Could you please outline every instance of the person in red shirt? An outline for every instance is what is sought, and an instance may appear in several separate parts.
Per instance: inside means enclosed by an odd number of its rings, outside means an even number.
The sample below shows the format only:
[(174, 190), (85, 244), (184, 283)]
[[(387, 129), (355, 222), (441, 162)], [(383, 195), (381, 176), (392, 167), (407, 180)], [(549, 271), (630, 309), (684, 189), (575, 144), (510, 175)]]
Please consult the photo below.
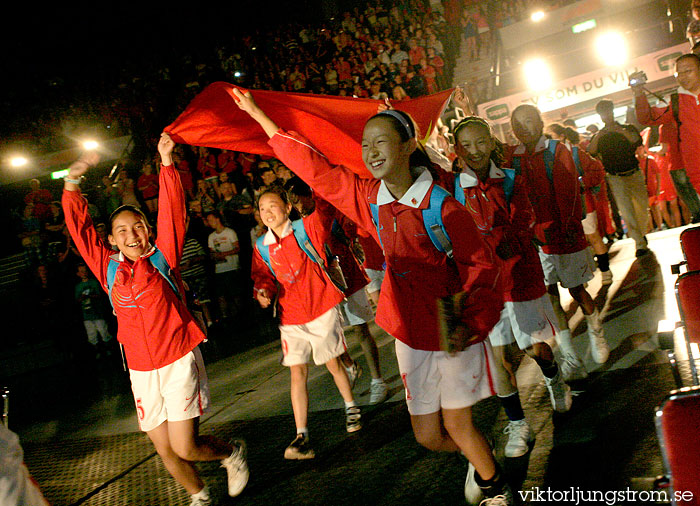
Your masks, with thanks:
[[(529, 200), (522, 175), (517, 175), (511, 180), (501, 168), (503, 161), (503, 145), (493, 136), (490, 125), (481, 118), (473, 116), (462, 119), (454, 128), (455, 147), (458, 157), (455, 174), (451, 174), (451, 187), (456, 194), (462, 193), (464, 202), (484, 239), (496, 253), (501, 270), (501, 287), (504, 303), (501, 319), (488, 336), (497, 359), (498, 395), (510, 421), (505, 431), (509, 436), (505, 449), (505, 457), (520, 457), (528, 451), (528, 444), (533, 438), (521, 406), (516, 382), (509, 359), (513, 351), (508, 348), (515, 343), (541, 367), (554, 410), (562, 412), (569, 411), (572, 401), (570, 388), (565, 384), (551, 349), (546, 340), (554, 337), (557, 330), (554, 312), (545, 290), (544, 275), (537, 250), (532, 241), (534, 235), (535, 215)], [(511, 193), (506, 193), (506, 180), (513, 183)]]
[[(502, 302), (496, 291), (498, 271), (489, 248), (481, 238), (468, 211), (450, 196), (445, 197), (441, 210), (444, 227), (453, 247), (452, 258), (437, 249), (427, 235), (422, 214), (429, 206), (431, 194), (437, 187), (429, 169), (432, 165), (424, 151), (418, 148), (416, 132), (411, 116), (399, 111), (386, 110), (370, 118), (365, 125), (362, 142), (362, 158), (374, 179), (362, 178), (346, 167), (334, 166), (305, 139), (298, 134), (281, 130), (255, 103), (250, 92), (233, 89), (237, 105), (258, 122), (268, 136), (276, 155), (321, 196), (383, 245), (387, 267), (376, 313), (376, 323), (394, 337), (397, 357), (415, 437), (425, 447), (438, 451), (462, 452), (475, 468), (475, 481), (487, 497), (503, 495), (507, 504), (513, 504), (512, 492), (492, 454), (488, 442), (472, 421), (471, 406), (483, 398), (494, 395), (490, 346), (484, 341), (499, 318)], [(447, 351), (442, 351), (439, 324), (438, 299), (447, 298), (456, 302), (461, 310), (456, 311), (456, 331), (445, 338), (448, 342)], [(379, 223), (374, 222), (372, 208), (375, 204)]]
[(155, 215), (158, 207), (158, 175), (153, 173), (153, 167), (152, 162), (148, 161), (142, 166), (142, 172), (137, 181), (137, 187), (147, 207), (149, 214)]
[(609, 265), (608, 247), (603, 241), (598, 229), (598, 220), (596, 202), (596, 197), (605, 183), (605, 173), (602, 163), (588, 154), (580, 145), (580, 136), (576, 130), (557, 123), (548, 125), (547, 130), (550, 136), (554, 139), (565, 143), (572, 153), (577, 152), (578, 162), (574, 159), (585, 201), (586, 216), (582, 221), (584, 233), (589, 244), (595, 253), (598, 266), (601, 272), (602, 285), (611, 285), (613, 277)]
[(521, 144), (509, 147), (506, 152), (506, 166), (518, 165), (525, 180), (536, 217), (535, 238), (540, 245), (540, 254), (548, 292), (558, 319), (557, 323), (560, 329), (557, 340), (565, 357), (562, 368), (566, 363), (574, 367), (564, 370), (567, 379), (585, 375), (585, 371), (574, 350), (567, 316), (560, 304), (558, 283), (567, 289), (582, 309), (587, 321), (592, 356), (596, 363), (604, 363), (608, 358), (609, 350), (598, 309), (584, 285), (593, 278), (590, 254), (581, 223), (582, 209), (578, 176), (571, 153), (563, 143), (557, 143), (550, 168), (547, 166), (546, 153), (550, 153), (550, 140), (543, 136), (543, 124), (539, 109), (523, 103), (514, 110), (511, 117), (512, 130)]
[[(109, 243), (118, 249), (117, 254), (100, 241), (87, 211), (87, 202), (81, 195), (79, 185), (84, 174), (100, 160), (94, 152), (85, 154), (70, 166), (65, 181), (62, 201), (67, 227), (83, 259), (106, 290), (109, 283), (113, 284), (110, 294), (118, 324), (117, 337), (125, 352), (141, 430), (147, 433), (169, 472), (192, 496), (192, 505), (210, 505), (209, 493), (192, 462), (220, 460), (228, 472), (228, 492), (232, 497), (240, 494), (247, 483), (249, 475), (245, 457), (245, 444), (241, 441), (229, 444), (210, 436), (198, 436), (198, 419), (210, 403), (205, 369), (198, 346), (206, 337), (168, 280), (155, 269), (149, 257), (160, 252), (165, 259), (180, 293), (184, 291), (178, 268), (185, 236), (185, 215), (184, 194), (172, 160), (173, 140), (164, 132), (158, 144), (161, 161), (159, 197), (161, 204), (158, 216), (158, 238), (153, 246), (150, 241), (151, 229), (144, 214), (134, 206), (123, 206), (111, 213)], [(113, 280), (108, 279), (108, 269), (111, 262), (118, 262)]]
[[(251, 271), (256, 299), (263, 308), (273, 305), (279, 317), (279, 325), (283, 356), (282, 364), (290, 368), (291, 380), (291, 398), (297, 434), (284, 453), (285, 459), (308, 459), (316, 457), (309, 440), (308, 421), (308, 363), (312, 357), (317, 366), (325, 363), (345, 403), (346, 429), (350, 433), (361, 429), (361, 412), (354, 399), (348, 377), (340, 359), (346, 348), (339, 305), (345, 296), (332, 282), (325, 266), (311, 259), (297, 241), (289, 215), (292, 209), (286, 192), (281, 187), (272, 187), (262, 192), (258, 200), (258, 208), (262, 222), (268, 227), (268, 232), (256, 241)], [(314, 212), (302, 219), (302, 224), (317, 255), (321, 255), (330, 235), (334, 209), (324, 201), (317, 200)], [(263, 259), (261, 248), (267, 248), (269, 264)]]
[[(341, 302), (341, 310), (345, 323), (356, 331), (372, 377), (370, 388), (370, 404), (377, 404), (384, 401), (388, 394), (388, 388), (382, 377), (377, 344), (369, 328), (369, 323), (374, 317), (365, 288), (370, 281), (351, 249), (352, 241), (356, 235), (356, 226), (341, 213), (336, 212), (326, 246), (328, 247), (326, 254), (336, 257), (346, 286), (344, 290), (345, 300)], [(297, 212), (304, 218), (315, 211), (315, 201), (312, 190), (296, 175), (285, 185), (289, 198)], [(341, 357), (349, 379), (353, 388), (362, 370), (357, 362), (346, 351)]]

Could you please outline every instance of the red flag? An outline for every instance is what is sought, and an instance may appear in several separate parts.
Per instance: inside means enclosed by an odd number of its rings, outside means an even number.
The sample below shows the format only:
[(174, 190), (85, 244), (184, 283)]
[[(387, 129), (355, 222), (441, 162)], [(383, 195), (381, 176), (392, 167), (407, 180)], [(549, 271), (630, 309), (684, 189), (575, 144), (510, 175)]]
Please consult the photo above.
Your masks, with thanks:
[[(314, 146), (334, 164), (341, 164), (366, 177), (371, 177), (362, 161), (360, 144), (365, 121), (377, 112), (378, 100), (259, 90), (250, 90), (257, 104), (281, 128), (298, 132), (308, 138)], [(248, 114), (237, 107), (232, 91), (235, 85), (216, 81), (195, 97), (185, 110), (172, 124), (165, 128), (175, 142), (244, 152), (270, 156), (275, 156), (267, 143), (268, 138), (262, 129)], [(437, 122), (454, 90), (450, 89), (439, 93), (409, 100), (392, 103), (394, 107), (410, 114), (416, 122), (422, 135), (427, 137)]]

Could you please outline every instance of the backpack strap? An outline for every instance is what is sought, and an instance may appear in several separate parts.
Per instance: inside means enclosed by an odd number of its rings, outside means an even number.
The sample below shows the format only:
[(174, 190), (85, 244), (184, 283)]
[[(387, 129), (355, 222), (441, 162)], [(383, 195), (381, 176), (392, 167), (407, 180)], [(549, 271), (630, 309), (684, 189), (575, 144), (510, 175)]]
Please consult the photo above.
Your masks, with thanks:
[(107, 269), (107, 280), (108, 297), (111, 304), (114, 310), (114, 305), (112, 299), (112, 290), (116, 276), (117, 271), (119, 263), (114, 257), (116, 255), (112, 255), (109, 259)]
[(464, 190), (462, 188), (460, 184), (460, 174), (456, 172), (455, 177), (454, 192), (454, 196), (457, 201), (464, 206), (466, 206), (466, 198), (464, 194)]
[(556, 149), (558, 141), (551, 138), (548, 143), (548, 148), (543, 155), (548, 179), (553, 183), (553, 169), (555, 158)]
[(576, 168), (578, 172), (579, 176), (583, 176), (584, 174), (581, 164), (579, 151), (579, 147), (577, 146), (572, 146), (572, 155)]
[(505, 195), (506, 203), (510, 204), (514, 189), (516, 174), (516, 169), (512, 168), (502, 168), (501, 170), (503, 171), (505, 176), (503, 182), (503, 187)]
[(372, 214), (372, 218), (377, 230), (377, 234), (379, 238), (379, 245), (383, 248), (381, 236), (381, 229), (379, 223), (379, 215), (378, 210), (379, 206), (376, 202), (374, 203), (370, 202), (369, 204), (371, 213)]
[(453, 258), (453, 249), (451, 241), (442, 221), (442, 208), (445, 198), (450, 195), (448, 191), (439, 186), (434, 185), (431, 191), (430, 199), (428, 208), (422, 211), (424, 225), (431, 240), (438, 251), (444, 252), (449, 258)]
[(262, 235), (256, 239), (256, 243), (255, 245), (263, 260), (266, 264), (274, 276), (275, 274), (271, 264), (270, 258), (269, 247), (263, 243), (265, 235)]
[(311, 242), (305, 229), (303, 224), (303, 220), (299, 219), (292, 222), (293, 232), (299, 246), (308, 256), (325, 270), (325, 264), (321, 256), (320, 256)]

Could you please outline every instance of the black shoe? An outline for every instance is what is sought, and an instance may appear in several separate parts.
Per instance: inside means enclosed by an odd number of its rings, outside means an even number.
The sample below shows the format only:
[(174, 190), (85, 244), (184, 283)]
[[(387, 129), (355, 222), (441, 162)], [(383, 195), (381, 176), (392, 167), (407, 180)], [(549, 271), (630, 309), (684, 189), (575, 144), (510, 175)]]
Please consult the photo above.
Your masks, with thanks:
[(311, 459), (315, 457), (315, 453), (309, 442), (309, 438), (303, 434), (297, 434), (296, 438), (294, 439), (286, 449), (284, 455), (284, 459), (296, 460)]
[(645, 248), (641, 249), (637, 249), (635, 255), (638, 258), (643, 256), (649, 253), (650, 251), (649, 249)]

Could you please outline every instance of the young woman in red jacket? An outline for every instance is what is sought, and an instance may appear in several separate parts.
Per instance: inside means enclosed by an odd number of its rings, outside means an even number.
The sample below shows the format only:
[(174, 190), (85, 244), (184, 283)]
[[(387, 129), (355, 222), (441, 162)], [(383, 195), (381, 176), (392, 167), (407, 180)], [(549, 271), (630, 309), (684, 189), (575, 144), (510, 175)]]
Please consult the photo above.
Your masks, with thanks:
[(519, 457), (526, 453), (532, 436), (521, 405), (510, 359), (512, 344), (517, 343), (518, 347), (535, 360), (542, 370), (554, 410), (562, 412), (568, 411), (571, 405), (571, 391), (564, 381), (547, 340), (553, 338), (557, 330), (554, 312), (546, 292), (543, 272), (538, 253), (532, 241), (534, 236), (535, 217), (522, 176), (516, 175), (512, 181), (512, 189), (506, 190), (508, 179), (503, 169), (503, 146), (493, 135), (489, 124), (481, 118), (472, 116), (459, 121), (454, 130), (455, 148), (458, 157), (460, 170), (453, 174), (451, 188), (456, 192), (463, 192), (465, 204), (484, 239), (497, 254), (501, 268), (501, 288), (505, 306), (499, 322), (489, 335), (497, 361), (497, 391), (510, 422), (505, 431), (509, 436), (505, 449), (505, 457)]
[[(249, 473), (245, 457), (245, 445), (241, 440), (230, 445), (213, 437), (198, 435), (199, 418), (209, 405), (209, 393), (205, 369), (198, 346), (205, 337), (180, 296), (185, 291), (178, 271), (185, 235), (185, 209), (184, 194), (177, 171), (173, 165), (172, 152), (175, 144), (165, 132), (157, 145), (162, 163), (159, 178), (158, 238), (151, 244), (152, 229), (140, 208), (126, 205), (117, 209), (111, 214), (109, 242), (118, 249), (117, 254), (100, 240), (87, 211), (87, 201), (82, 197), (79, 186), (84, 174), (100, 160), (95, 153), (88, 153), (69, 166), (62, 201), (67, 227), (83, 259), (106, 290), (112, 285), (111, 296), (118, 325), (117, 337), (125, 352), (141, 430), (148, 434), (168, 471), (192, 496), (192, 506), (205, 506), (212, 503), (208, 491), (192, 462), (220, 460), (228, 475), (228, 494), (234, 496), (239, 495), (247, 484)], [(149, 258), (161, 253), (171, 270), (172, 282), (180, 288), (177, 293)], [(114, 262), (117, 266), (111, 280), (109, 265)]]
[[(426, 234), (422, 211), (428, 207), (435, 185), (427, 155), (418, 149), (415, 126), (407, 114), (391, 110), (383, 111), (368, 120), (363, 131), (362, 154), (365, 165), (375, 179), (363, 179), (346, 167), (333, 166), (300, 135), (282, 130), (257, 106), (250, 93), (234, 89), (237, 105), (259, 123), (268, 136), (277, 156), (321, 196), (382, 244), (386, 259), (386, 272), (379, 299), (375, 323), (396, 338), (396, 353), (414, 433), (417, 441), (431, 450), (462, 452), (477, 470), (476, 480), (487, 498), (512, 503), (512, 492), (493, 456), (487, 441), (472, 422), (471, 406), (483, 398), (494, 395), (490, 346), (484, 341), (499, 318), (502, 303), (495, 289), (499, 276), (491, 251), (481, 238), (467, 210), (450, 196), (445, 197), (441, 210), (443, 224), (453, 247), (452, 259), (437, 249)], [(460, 303), (461, 323), (450, 337), (453, 352), (441, 351), (438, 317), (438, 299), (456, 295)], [(372, 207), (377, 204), (378, 224), (373, 222)]]

